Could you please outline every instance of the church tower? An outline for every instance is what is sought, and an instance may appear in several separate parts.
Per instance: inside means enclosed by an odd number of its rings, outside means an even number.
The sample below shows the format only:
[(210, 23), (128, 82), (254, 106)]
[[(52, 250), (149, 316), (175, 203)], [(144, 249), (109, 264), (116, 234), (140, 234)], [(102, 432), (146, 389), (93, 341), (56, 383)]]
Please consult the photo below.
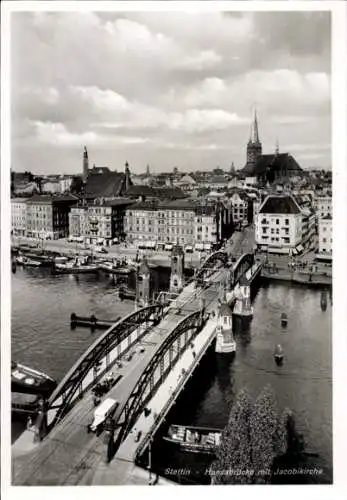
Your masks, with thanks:
[(170, 292), (175, 293), (180, 293), (183, 288), (184, 274), (184, 251), (182, 247), (177, 244), (173, 247), (171, 257), (171, 265), (170, 288)]
[(86, 146), (84, 147), (83, 160), (83, 181), (86, 182), (88, 176), (89, 164), (88, 154)]
[(139, 306), (142, 307), (148, 306), (150, 301), (150, 271), (147, 262), (146, 258), (144, 257), (137, 272), (136, 281), (136, 301)]
[(256, 110), (254, 116), (254, 120), (251, 126), (250, 138), (247, 145), (247, 165), (255, 165), (258, 157), (262, 155), (262, 146), (259, 137), (257, 117)]
[(130, 187), (132, 184), (131, 180), (131, 176), (128, 162), (126, 160), (125, 167), (125, 191), (127, 191)]

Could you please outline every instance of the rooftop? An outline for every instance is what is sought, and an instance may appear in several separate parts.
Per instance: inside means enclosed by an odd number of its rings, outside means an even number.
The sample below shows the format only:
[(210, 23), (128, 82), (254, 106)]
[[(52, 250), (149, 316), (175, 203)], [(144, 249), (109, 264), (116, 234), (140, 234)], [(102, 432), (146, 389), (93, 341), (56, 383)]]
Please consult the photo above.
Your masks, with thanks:
[(292, 196), (288, 195), (281, 196), (277, 196), (269, 195), (265, 200), (263, 204), (260, 208), (258, 213), (269, 214), (298, 214), (301, 212), (299, 206), (295, 201)]
[(102, 197), (109, 198), (121, 195), (123, 190), (125, 186), (125, 173), (113, 172), (109, 171), (103, 171), (100, 173), (93, 173), (93, 171), (89, 171), (88, 177), (86, 183), (86, 187), (85, 191), (87, 196), (90, 195), (96, 197)]
[(219, 313), (221, 317), (222, 316), (232, 317), (232, 312), (230, 308), (226, 302), (224, 302), (220, 305), (219, 309)]
[(76, 196), (72, 195), (34, 195), (29, 199), (26, 201), (30, 204), (41, 203), (53, 203), (72, 202), (78, 202), (78, 198)]
[(182, 199), (186, 197), (186, 195), (179, 188), (175, 187), (153, 187), (145, 185), (135, 185), (137, 186), (132, 186), (126, 191), (125, 195), (129, 197), (141, 197), (139, 196), (147, 197), (151, 197), (161, 199)]

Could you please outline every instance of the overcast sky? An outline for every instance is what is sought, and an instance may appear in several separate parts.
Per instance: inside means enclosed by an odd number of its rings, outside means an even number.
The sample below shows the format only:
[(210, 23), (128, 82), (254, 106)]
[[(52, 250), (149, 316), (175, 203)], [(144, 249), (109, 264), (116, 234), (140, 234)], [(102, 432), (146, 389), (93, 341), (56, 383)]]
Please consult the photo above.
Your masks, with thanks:
[(211, 169), (219, 166), (228, 170), (233, 160), (237, 169), (244, 166), (251, 119), (254, 107), (258, 109), (259, 129), (264, 153), (273, 153), (278, 138), (281, 151), (291, 153), (302, 167), (317, 166), (330, 169), (330, 14), (317, 12), (209, 13), (36, 13), (12, 13), (12, 168), (17, 171), (30, 170), (36, 173), (77, 173), (82, 170), (82, 146), (87, 145), (91, 164), (106, 165), (113, 169), (122, 170), (127, 159), (133, 172), (144, 172), (148, 162), (153, 172), (169, 171), (175, 166), (186, 171)]

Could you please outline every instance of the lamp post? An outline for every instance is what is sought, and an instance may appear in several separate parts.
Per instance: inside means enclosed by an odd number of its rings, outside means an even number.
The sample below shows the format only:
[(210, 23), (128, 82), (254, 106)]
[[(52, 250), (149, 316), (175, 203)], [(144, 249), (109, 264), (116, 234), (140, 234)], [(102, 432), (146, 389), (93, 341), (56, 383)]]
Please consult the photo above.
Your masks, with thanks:
[(149, 477), (148, 479), (149, 485), (152, 485), (152, 436), (150, 436), (148, 450), (148, 463)]

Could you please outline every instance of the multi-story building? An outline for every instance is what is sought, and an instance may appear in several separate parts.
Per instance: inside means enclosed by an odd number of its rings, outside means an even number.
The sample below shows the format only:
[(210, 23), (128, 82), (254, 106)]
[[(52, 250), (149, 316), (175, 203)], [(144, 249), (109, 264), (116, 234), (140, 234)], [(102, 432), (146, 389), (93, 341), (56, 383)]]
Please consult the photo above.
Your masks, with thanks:
[(333, 242), (332, 229), (332, 216), (329, 214), (325, 216), (320, 218), (319, 217), (318, 228), (318, 248), (319, 254), (323, 254), (328, 256), (332, 256), (332, 246)]
[(73, 196), (61, 196), (57, 197), (45, 195), (41, 196), (36, 195), (27, 201), (26, 220), (26, 236), (47, 239), (56, 239), (68, 236), (69, 228), (69, 214), (71, 207), (77, 203), (77, 198)]
[(223, 204), (203, 204), (189, 200), (174, 200), (176, 201), (160, 202), (156, 201), (136, 203), (127, 209), (125, 220), (125, 230), (129, 241), (139, 244), (154, 243), (159, 245), (179, 243), (184, 246), (205, 245), (206, 249), (214, 244), (231, 235), (232, 227), (231, 215)]
[(97, 243), (110, 244), (116, 237), (119, 241), (124, 240), (125, 235), (124, 226), (124, 220), (126, 207), (130, 206), (133, 201), (123, 198), (111, 200), (95, 200), (93, 204), (74, 207), (69, 216), (69, 235), (75, 237), (82, 237), (86, 243)]
[(332, 197), (330, 196), (319, 196), (319, 195), (315, 197), (313, 202), (317, 217), (319, 219), (329, 215), (332, 216)]
[(158, 201), (141, 201), (134, 204), (127, 209), (124, 221), (124, 229), (127, 241), (131, 243), (136, 242), (157, 242), (159, 229), (158, 228), (160, 212), (158, 212)]
[(25, 236), (26, 230), (26, 226), (27, 198), (11, 198), (11, 223), (13, 235), (18, 236)]
[(88, 225), (88, 207), (85, 205), (81, 206), (75, 206), (71, 208), (69, 215), (69, 237), (79, 237), (84, 236), (89, 234)]
[(308, 248), (315, 246), (315, 236), (317, 232), (316, 227), (317, 229), (316, 222), (316, 215), (313, 209), (309, 207), (304, 207), (301, 209), (302, 213), (302, 239), (301, 246)]
[(257, 245), (259, 249), (277, 253), (295, 253), (302, 250), (299, 246), (302, 242), (302, 212), (298, 204), (292, 196), (288, 195), (269, 195), (263, 202), (256, 217), (256, 229), (255, 233)]
[(232, 216), (234, 224), (242, 224), (246, 223), (248, 224), (252, 222), (253, 218), (253, 212), (252, 199), (244, 192), (241, 191), (233, 193), (229, 200), (230, 206), (232, 212)]

